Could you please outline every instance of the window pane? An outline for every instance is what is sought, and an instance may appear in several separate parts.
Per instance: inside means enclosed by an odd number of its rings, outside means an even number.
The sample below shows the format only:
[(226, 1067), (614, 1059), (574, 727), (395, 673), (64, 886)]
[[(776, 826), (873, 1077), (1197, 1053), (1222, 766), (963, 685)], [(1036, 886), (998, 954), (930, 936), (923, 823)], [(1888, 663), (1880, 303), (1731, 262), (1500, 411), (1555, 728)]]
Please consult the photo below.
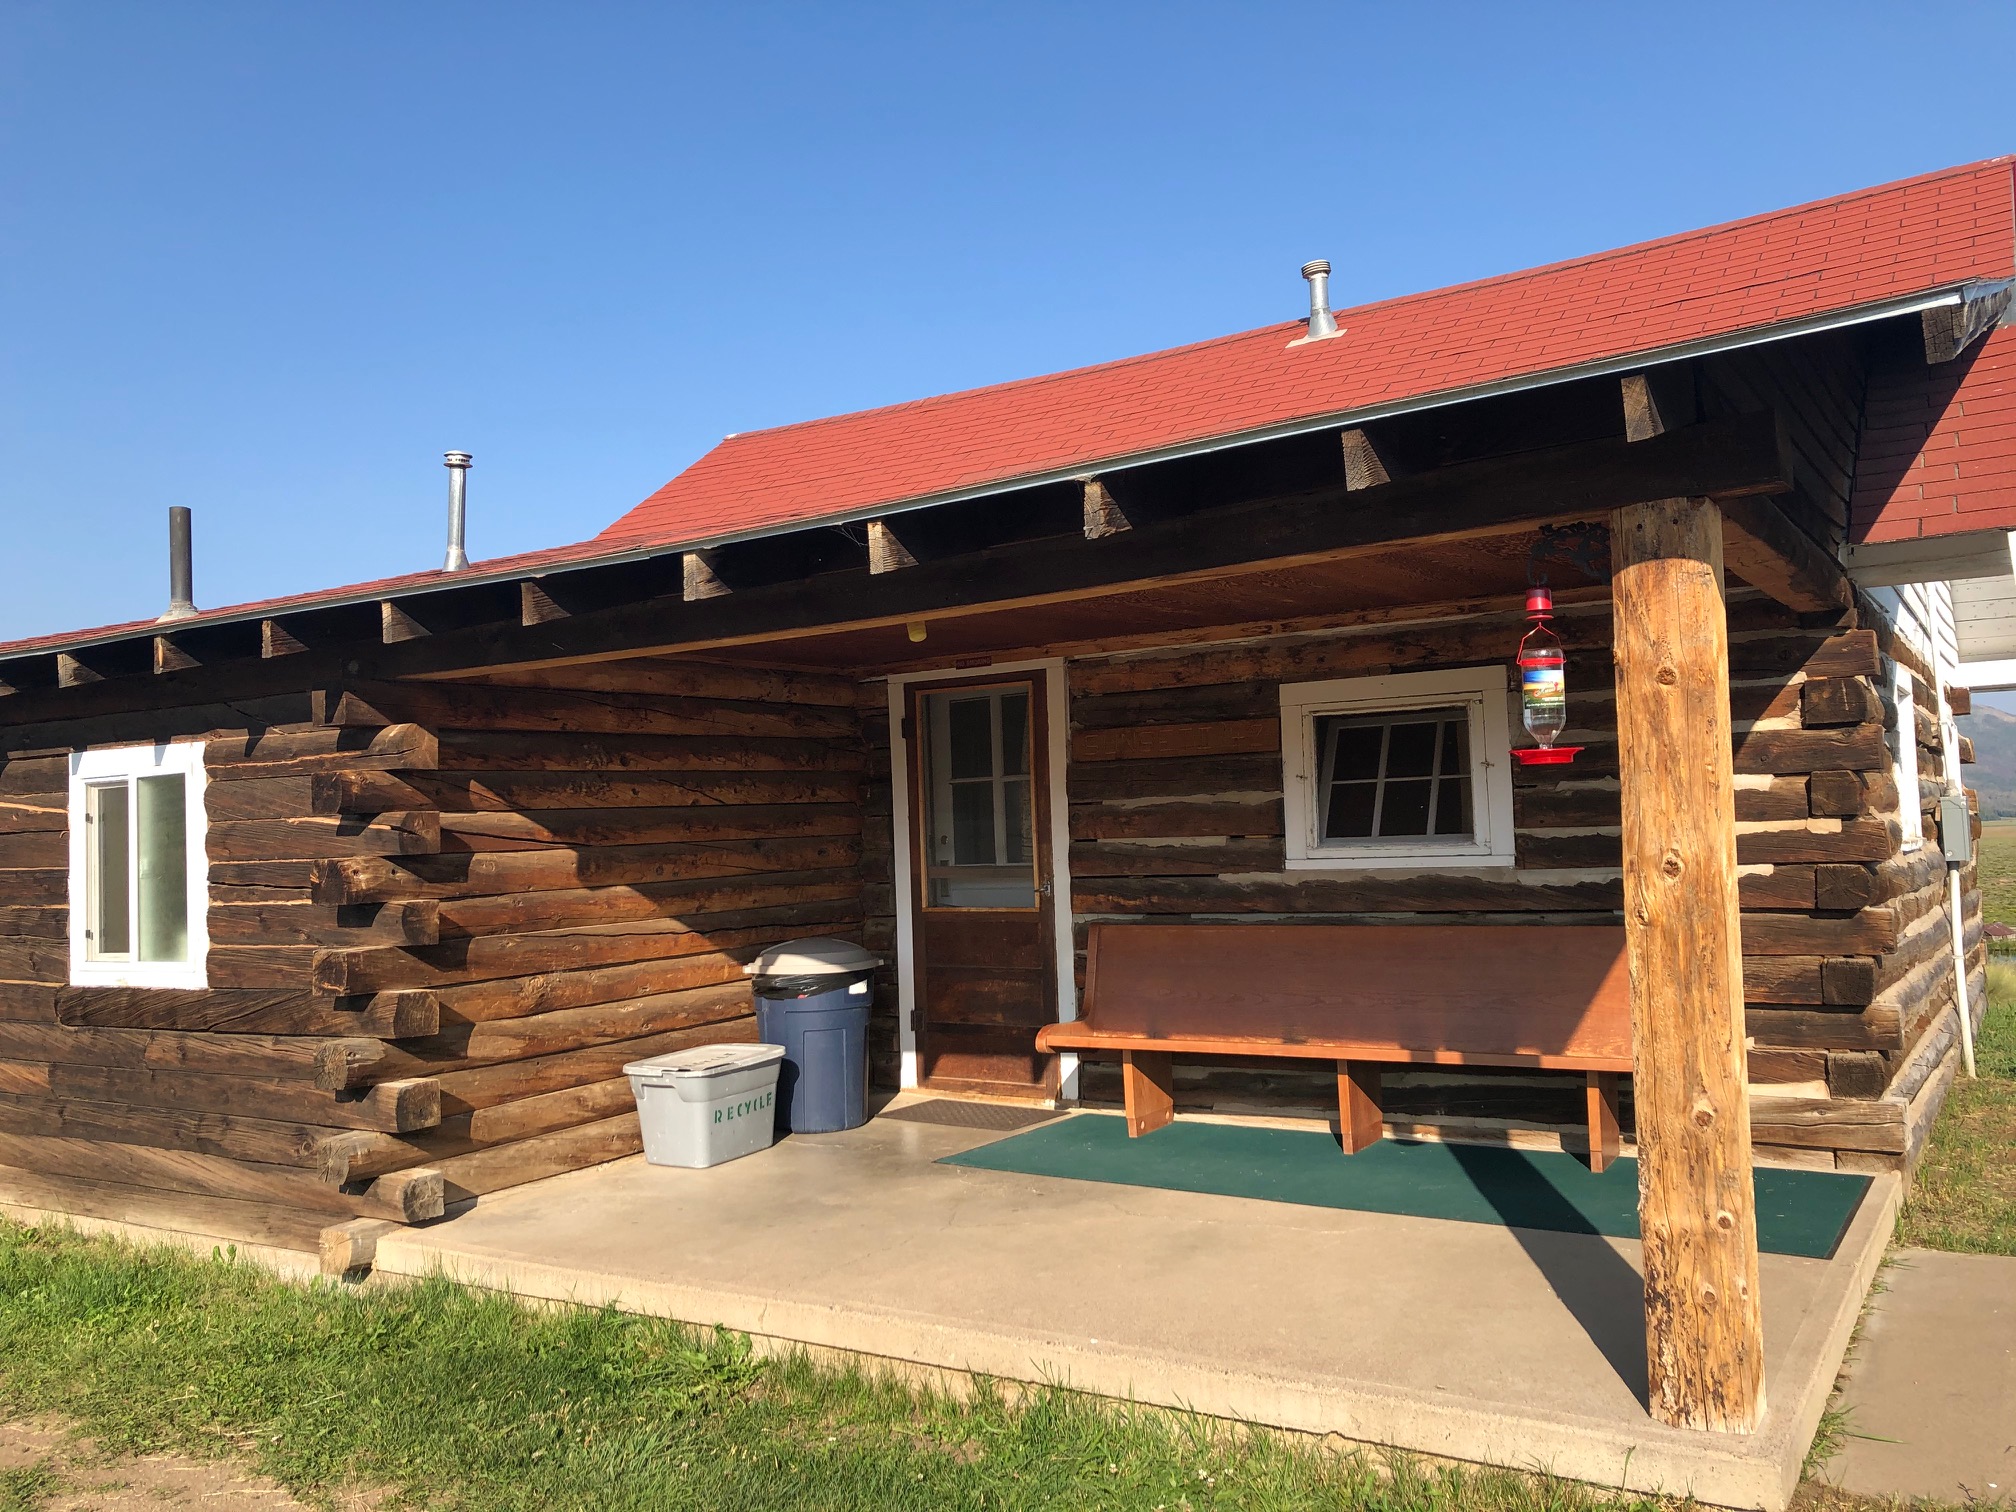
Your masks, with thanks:
[(1331, 775), (1337, 781), (1369, 780), (1377, 777), (1379, 771), (1384, 728), (1378, 723), (1331, 721), (1335, 743), (1334, 764)]
[(1336, 783), (1331, 789), (1323, 835), (1324, 839), (1368, 838), (1373, 834), (1372, 827), (1377, 787), (1372, 783)]
[(1468, 836), (1472, 829), (1468, 813), (1469, 785), (1467, 777), (1457, 777), (1439, 779), (1434, 833), (1438, 835)]
[(953, 865), (987, 865), (996, 863), (995, 834), (994, 783), (982, 781), (956, 784), (951, 788), (952, 802)]
[(1378, 715), (1338, 715), (1319, 717), (1315, 729), (1322, 761), (1321, 785), (1322, 841), (1337, 841), (1472, 836), (1473, 826), (1467, 711), (1440, 708)]
[(1004, 860), (1009, 863), (1026, 864), (1032, 860), (1031, 823), (1027, 778), (1005, 781), (1002, 786), (1005, 819)]
[(139, 873), (139, 959), (143, 961), (184, 961), (188, 955), (188, 860), (186, 848), (185, 776), (176, 774), (141, 778), (136, 782)]
[(1468, 719), (1453, 719), (1444, 722), (1442, 727), (1441, 760), (1437, 770), (1444, 775), (1468, 775), (1469, 767), (1467, 744)]
[(91, 831), (87, 853), (90, 918), (87, 924), (87, 954), (93, 956), (120, 956), (131, 951), (129, 908), (129, 789), (122, 783), (89, 786), (86, 796), (87, 823)]
[(995, 774), (991, 712), (992, 699), (981, 698), (953, 699), (947, 708), (951, 780), (990, 777)]
[(1392, 727), (1388, 747), (1386, 773), (1387, 777), (1425, 777), (1433, 774), (1438, 734), (1441, 727), (1439, 722), (1396, 723)]
[(1028, 694), (1025, 690), (1003, 694), (1001, 701), (1002, 772), (1007, 775), (1023, 775), (1029, 772), (1029, 750)]
[(1381, 836), (1422, 836), (1428, 834), (1428, 810), (1432, 782), (1427, 779), (1407, 779), (1385, 783), (1377, 830)]

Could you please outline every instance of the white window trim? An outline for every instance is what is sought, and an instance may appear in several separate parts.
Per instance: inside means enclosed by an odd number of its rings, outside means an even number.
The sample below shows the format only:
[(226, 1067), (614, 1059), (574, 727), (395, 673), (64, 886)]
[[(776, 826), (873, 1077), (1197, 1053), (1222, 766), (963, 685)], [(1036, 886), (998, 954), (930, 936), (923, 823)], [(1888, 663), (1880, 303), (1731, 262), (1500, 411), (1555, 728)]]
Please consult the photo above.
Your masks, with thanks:
[[(68, 810), (70, 984), (74, 985), (202, 989), (207, 987), (208, 892), (206, 776), (201, 741), (75, 752), (70, 756)], [(180, 773), (185, 779), (188, 910), (188, 960), (173, 962), (106, 961), (89, 959), (86, 939), (89, 841), (85, 819), (86, 788), (90, 782), (120, 777), (132, 778)]]
[[(1283, 685), (1280, 689), (1283, 754), (1284, 864), (1290, 870), (1434, 869), (1509, 866), (1516, 863), (1510, 752), (1510, 701), (1502, 665)], [(1321, 843), (1318, 837), (1316, 718), (1327, 715), (1366, 715), (1447, 706), (1465, 707), (1469, 716), (1474, 839), (1464, 842), (1416, 837)]]

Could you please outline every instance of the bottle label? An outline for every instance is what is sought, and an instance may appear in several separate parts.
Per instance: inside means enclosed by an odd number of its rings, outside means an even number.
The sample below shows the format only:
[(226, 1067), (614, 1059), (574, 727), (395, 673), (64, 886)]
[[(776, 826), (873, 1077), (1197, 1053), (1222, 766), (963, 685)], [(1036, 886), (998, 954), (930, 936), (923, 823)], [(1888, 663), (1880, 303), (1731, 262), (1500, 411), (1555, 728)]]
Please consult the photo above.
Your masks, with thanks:
[(1562, 667), (1527, 666), (1522, 669), (1522, 704), (1528, 708), (1552, 708), (1565, 706), (1565, 675)]

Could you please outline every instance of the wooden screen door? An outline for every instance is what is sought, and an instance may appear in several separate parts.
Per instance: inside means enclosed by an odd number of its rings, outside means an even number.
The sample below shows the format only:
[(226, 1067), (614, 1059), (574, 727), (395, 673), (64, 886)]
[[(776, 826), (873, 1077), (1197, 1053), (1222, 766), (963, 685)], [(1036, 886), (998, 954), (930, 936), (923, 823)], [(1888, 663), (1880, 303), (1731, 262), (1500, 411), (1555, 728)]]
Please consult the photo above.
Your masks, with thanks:
[(1041, 671), (957, 684), (911, 686), (908, 713), (915, 919), (914, 1016), (920, 1084), (932, 1089), (1035, 1098), (1055, 1097), (1058, 1085), (1057, 1057), (1036, 1052), (1035, 1031), (1055, 1018), (1055, 954), (1045, 682)]

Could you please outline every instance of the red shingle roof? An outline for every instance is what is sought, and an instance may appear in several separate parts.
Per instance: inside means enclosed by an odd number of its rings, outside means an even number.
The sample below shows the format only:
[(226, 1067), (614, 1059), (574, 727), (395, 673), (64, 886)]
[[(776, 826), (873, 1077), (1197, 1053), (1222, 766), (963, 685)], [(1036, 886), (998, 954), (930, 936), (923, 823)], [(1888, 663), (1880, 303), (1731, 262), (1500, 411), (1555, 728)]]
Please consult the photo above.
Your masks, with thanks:
[[(1559, 264), (1337, 312), (1343, 336), (1293, 348), (1300, 321), (1107, 364), (729, 438), (589, 542), (473, 564), (469, 574), (427, 573), (206, 611), (190, 624), (438, 587), (839, 517), (1050, 474), (1088, 472), (1130, 458), (1547, 375), (1836, 314), (2016, 272), (2016, 159), (2003, 157)], [(148, 632), (149, 621), (0, 644), (6, 656)]]
[(1883, 542), (1985, 529), (2016, 530), (2016, 325), (1989, 332), (1977, 350), (1952, 363), (1904, 369), (1876, 377), (1869, 387), (1863, 444), (1851, 511), (1852, 537), (1857, 542)]
[(1561, 264), (1337, 312), (1343, 336), (1295, 347), (1300, 321), (1089, 368), (729, 438), (602, 533), (608, 546), (690, 542), (883, 507), (1053, 473), (1092, 469), (1130, 457), (1586, 365), (1839, 312), (2016, 270), (2016, 210), (2011, 158), (2000, 158)]

